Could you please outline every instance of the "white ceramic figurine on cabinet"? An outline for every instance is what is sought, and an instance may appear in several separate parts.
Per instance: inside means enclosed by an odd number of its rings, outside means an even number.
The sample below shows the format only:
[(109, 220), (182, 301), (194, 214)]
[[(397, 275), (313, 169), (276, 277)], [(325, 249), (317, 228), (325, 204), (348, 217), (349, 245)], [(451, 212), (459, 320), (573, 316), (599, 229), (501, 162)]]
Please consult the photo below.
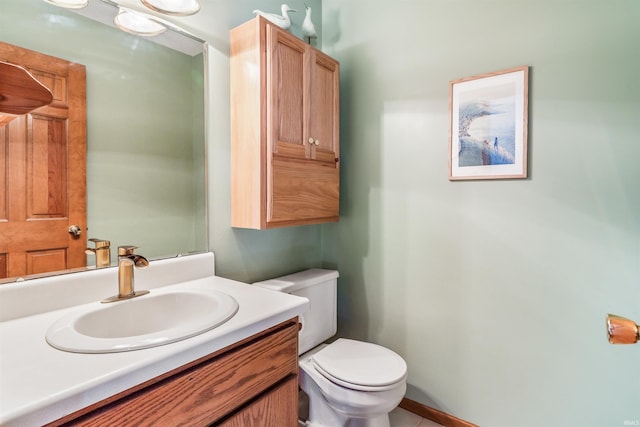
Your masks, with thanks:
[(261, 16), (283, 29), (288, 30), (291, 26), (291, 21), (288, 12), (296, 12), (296, 10), (291, 8), (286, 4), (281, 4), (281, 15), (274, 13), (270, 13), (259, 10), (253, 10), (254, 15)]
[(311, 15), (312, 11), (309, 6), (305, 5), (306, 11), (306, 15), (302, 25), (302, 35), (306, 38), (308, 43), (311, 43), (311, 38), (317, 38), (317, 33), (314, 25), (311, 19)]

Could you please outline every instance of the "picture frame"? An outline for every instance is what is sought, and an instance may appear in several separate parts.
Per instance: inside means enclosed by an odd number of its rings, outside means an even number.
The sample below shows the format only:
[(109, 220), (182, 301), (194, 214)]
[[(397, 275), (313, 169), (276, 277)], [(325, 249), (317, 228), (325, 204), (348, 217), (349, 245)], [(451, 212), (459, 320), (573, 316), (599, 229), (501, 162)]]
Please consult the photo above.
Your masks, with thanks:
[(527, 177), (528, 86), (528, 65), (450, 81), (449, 174), (449, 180), (498, 179), (515, 179)]

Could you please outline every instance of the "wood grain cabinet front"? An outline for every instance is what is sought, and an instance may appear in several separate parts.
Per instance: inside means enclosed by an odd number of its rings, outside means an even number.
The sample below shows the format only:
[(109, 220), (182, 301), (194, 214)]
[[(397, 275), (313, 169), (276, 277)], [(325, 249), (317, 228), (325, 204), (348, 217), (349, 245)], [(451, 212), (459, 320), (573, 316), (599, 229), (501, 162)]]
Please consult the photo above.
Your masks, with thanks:
[(339, 146), (339, 63), (327, 55), (259, 17), (231, 30), (231, 170), (232, 226), (259, 229), (337, 221), (339, 216), (339, 181), (340, 169)]
[(292, 427), (297, 426), (298, 410), (297, 361), (298, 319), (292, 319), (277, 326), (194, 362), (54, 422), (49, 426), (201, 426)]

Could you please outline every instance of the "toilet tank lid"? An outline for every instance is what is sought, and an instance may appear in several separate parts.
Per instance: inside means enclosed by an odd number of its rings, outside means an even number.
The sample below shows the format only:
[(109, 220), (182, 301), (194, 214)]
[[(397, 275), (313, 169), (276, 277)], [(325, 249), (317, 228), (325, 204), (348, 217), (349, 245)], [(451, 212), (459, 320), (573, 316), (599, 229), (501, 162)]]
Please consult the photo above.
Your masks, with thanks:
[(339, 278), (339, 271), (325, 269), (313, 268), (284, 276), (263, 281), (252, 283), (255, 285), (277, 291), (281, 292), (290, 293), (303, 288), (313, 286), (323, 282)]

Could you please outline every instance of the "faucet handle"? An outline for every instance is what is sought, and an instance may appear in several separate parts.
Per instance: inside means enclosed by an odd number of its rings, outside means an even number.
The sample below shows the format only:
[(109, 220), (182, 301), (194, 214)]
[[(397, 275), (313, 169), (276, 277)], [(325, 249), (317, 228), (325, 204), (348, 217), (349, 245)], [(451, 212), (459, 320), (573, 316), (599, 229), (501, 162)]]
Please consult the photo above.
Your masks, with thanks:
[[(109, 248), (110, 246), (110, 241), (108, 240), (99, 239), (95, 238), (91, 238), (87, 240), (95, 244), (95, 249), (105, 248)], [(87, 248), (90, 249), (92, 248)]]
[(118, 256), (125, 256), (134, 255), (134, 250), (139, 248), (138, 247), (133, 245), (121, 245), (123, 246), (118, 246)]
[(139, 248), (136, 246), (130, 245), (118, 246), (118, 255), (120, 259), (127, 258), (133, 261), (135, 266), (139, 268), (144, 268), (149, 266), (149, 262), (144, 256), (134, 253), (135, 249)]

